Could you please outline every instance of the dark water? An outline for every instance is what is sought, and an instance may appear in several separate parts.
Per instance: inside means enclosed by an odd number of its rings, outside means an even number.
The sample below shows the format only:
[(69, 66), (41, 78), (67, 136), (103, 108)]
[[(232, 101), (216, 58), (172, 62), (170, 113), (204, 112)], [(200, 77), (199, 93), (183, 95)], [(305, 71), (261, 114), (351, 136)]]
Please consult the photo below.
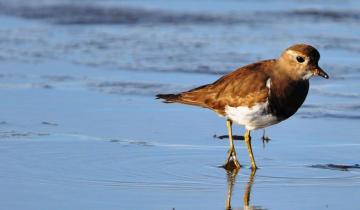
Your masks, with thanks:
[[(0, 186), (1, 208), (8, 209), (223, 209), (230, 203), (234, 209), (358, 209), (360, 178), (359, 162), (360, 158), (360, 82), (360, 4), (356, 1), (319, 0), (315, 1), (235, 1), (191, 0), (81, 1), (18, 1), (0, 1)], [(260, 169), (253, 173), (249, 168), (249, 161), (242, 141), (236, 141), (239, 158), (244, 167), (237, 172), (229, 173), (218, 167), (225, 161), (228, 144), (226, 138), (220, 139), (212, 137), (226, 135), (225, 121), (209, 111), (193, 107), (163, 104), (153, 98), (156, 93), (176, 92), (214, 81), (220, 76), (241, 66), (262, 59), (276, 58), (288, 45), (304, 42), (314, 45), (321, 53), (320, 66), (329, 73), (331, 80), (312, 79), (310, 93), (304, 105), (294, 117), (268, 129), (266, 133), (271, 139), (266, 145), (261, 139), (263, 131), (253, 132), (254, 154)], [(235, 135), (241, 137), (243, 128), (234, 128)]]

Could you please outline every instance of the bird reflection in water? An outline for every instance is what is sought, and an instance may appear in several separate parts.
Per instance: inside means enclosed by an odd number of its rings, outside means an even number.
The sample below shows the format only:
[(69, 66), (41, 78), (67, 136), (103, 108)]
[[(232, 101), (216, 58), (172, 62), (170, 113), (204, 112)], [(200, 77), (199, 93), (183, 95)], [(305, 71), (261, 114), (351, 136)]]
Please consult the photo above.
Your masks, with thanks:
[[(231, 202), (233, 189), (236, 182), (236, 179), (238, 174), (241, 169), (237, 168), (226, 167), (227, 179), (227, 190), (225, 208), (227, 210), (231, 210), (231, 209), (235, 210), (231, 207)], [(256, 172), (256, 169), (251, 169), (251, 172), (248, 179), (244, 193), (243, 198), (243, 209), (246, 210), (266, 210), (258, 206), (251, 206), (250, 203), (250, 198), (252, 186), (253, 185)]]

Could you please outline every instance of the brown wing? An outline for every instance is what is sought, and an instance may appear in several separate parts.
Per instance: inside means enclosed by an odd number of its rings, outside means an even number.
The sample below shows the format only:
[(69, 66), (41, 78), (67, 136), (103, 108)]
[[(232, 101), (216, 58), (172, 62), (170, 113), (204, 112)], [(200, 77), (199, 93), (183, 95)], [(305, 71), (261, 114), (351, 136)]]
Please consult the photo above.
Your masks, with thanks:
[(273, 62), (269, 60), (256, 63), (240, 68), (222, 77), (218, 80), (211, 84), (206, 85), (178, 94), (157, 95), (159, 96), (157, 97), (166, 99), (166, 102), (175, 102), (199, 106), (211, 109), (222, 115), (225, 115), (225, 106), (228, 105), (233, 107), (244, 106), (250, 107), (259, 102), (265, 102), (267, 99), (269, 91), (266, 86), (266, 82), (269, 77), (268, 70)]

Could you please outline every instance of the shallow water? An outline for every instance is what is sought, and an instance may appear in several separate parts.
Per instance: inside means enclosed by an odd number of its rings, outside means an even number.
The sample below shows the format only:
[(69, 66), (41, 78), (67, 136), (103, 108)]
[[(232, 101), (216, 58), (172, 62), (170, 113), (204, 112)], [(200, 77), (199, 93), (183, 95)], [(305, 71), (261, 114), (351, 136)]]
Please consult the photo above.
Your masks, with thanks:
[[(235, 209), (244, 209), (244, 196), (249, 196), (249, 209), (357, 209), (360, 192), (360, 170), (358, 166), (360, 158), (360, 114), (360, 67), (358, 58), (360, 51), (359, 3), (355, 1), (261, 1), (178, 1), (151, 0), (123, 1), (67, 1), (47, 0), (27, 2), (29, 1), (0, 1), (0, 96), (2, 100), (0, 113), (0, 199), (2, 208), (10, 209), (224, 209), (232, 189), (231, 206)], [(228, 145), (227, 140), (212, 137), (226, 135), (225, 122), (210, 111), (189, 106), (163, 104), (153, 98), (156, 93), (181, 91), (214, 81), (221, 75), (238, 67), (257, 60), (277, 57), (284, 48), (296, 42), (307, 42), (317, 47), (321, 54), (320, 65), (330, 74), (331, 80), (312, 79), (310, 93), (304, 105), (293, 118), (267, 129), (266, 134), (272, 139), (263, 145), (261, 131), (252, 132), (255, 157), (260, 168), (252, 175), (243, 141), (236, 141), (240, 162), (245, 166), (236, 174), (229, 174), (219, 167), (225, 159)], [(235, 135), (242, 135), (243, 128), (234, 128)]]

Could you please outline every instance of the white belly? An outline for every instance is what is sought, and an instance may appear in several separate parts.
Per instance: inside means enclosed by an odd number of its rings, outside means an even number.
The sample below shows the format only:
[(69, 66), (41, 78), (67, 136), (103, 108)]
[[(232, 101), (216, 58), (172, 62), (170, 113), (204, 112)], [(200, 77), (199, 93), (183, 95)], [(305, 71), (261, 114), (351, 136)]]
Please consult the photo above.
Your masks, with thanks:
[(255, 105), (250, 108), (246, 106), (234, 107), (226, 106), (225, 108), (226, 116), (234, 122), (238, 124), (243, 125), (247, 128), (245, 129), (251, 130), (268, 127), (279, 122), (279, 121), (276, 116), (273, 115), (268, 112), (268, 102), (264, 102), (266, 103), (260, 103)]

